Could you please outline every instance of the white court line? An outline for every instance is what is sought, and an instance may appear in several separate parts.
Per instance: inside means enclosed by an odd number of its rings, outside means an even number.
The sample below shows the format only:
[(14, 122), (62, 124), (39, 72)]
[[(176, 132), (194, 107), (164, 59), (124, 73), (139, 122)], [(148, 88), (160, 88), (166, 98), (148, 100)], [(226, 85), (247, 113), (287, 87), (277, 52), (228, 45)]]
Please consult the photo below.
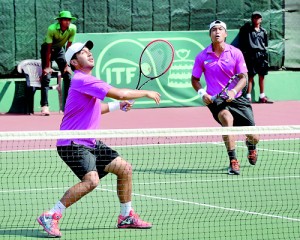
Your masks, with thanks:
[[(273, 218), (282, 219), (290, 221), (295, 221), (300, 222), (300, 219), (296, 218), (292, 218), (284, 216), (275, 215), (269, 214), (250, 211), (238, 209), (230, 208), (214, 205), (202, 203), (183, 200), (163, 197), (147, 195), (144, 194), (132, 193), (132, 195), (148, 198), (156, 199), (161, 200), (165, 200), (175, 202), (200, 206), (211, 208), (220, 209), (226, 211), (238, 212), (246, 214), (256, 215), (261, 216)], [(224, 179), (206, 180), (184, 181), (161, 182), (145, 183), (137, 183), (140, 184), (144, 184), (144, 185), (164, 183), (175, 184), (181, 182), (202, 182), (225, 181), (232, 181), (251, 180), (274, 179), (297, 178), (299, 178), (300, 176), (284, 176), (280, 177), (269, 177), (257, 178), (231, 179)], [(69, 188), (67, 187), (61, 187), (59, 188), (48, 188), (26, 189), (20, 189), (12, 190), (14, 189), (6, 190), (0, 190), (0, 193), (24, 192), (38, 191), (61, 190), (66, 190)], [(116, 192), (118, 191), (109, 189), (97, 187), (96, 190), (111, 192), (117, 193)], [(113, 185), (105, 185), (106, 187), (109, 186), (115, 186)]]
[[(216, 179), (204, 179), (190, 180), (170, 181), (149, 182), (139, 183), (133, 183), (133, 185), (148, 185), (165, 184), (169, 184), (188, 183), (192, 183), (211, 182), (216, 182), (235, 181), (251, 181), (255, 180), (256, 181), (267, 180), (286, 179), (295, 179), (300, 178), (300, 175), (295, 175), (293, 176), (283, 176), (265, 177), (245, 178), (236, 178)], [(118, 185), (113, 184), (111, 185), (102, 185), (100, 186), (111, 187), (115, 187)]]
[[(280, 219), (291, 221), (293, 221), (300, 222), (300, 219), (296, 218), (292, 218), (288, 217), (275, 215), (262, 213), (249, 211), (245, 210), (230, 208), (223, 207), (209, 204), (195, 202), (182, 200), (170, 198), (162, 197), (147, 195), (142, 194), (132, 193), (132, 195), (155, 199), (161, 200), (165, 200), (175, 202), (186, 204), (190, 204), (200, 206), (219, 209), (227, 211), (238, 212), (246, 214), (256, 215), (261, 216)], [(104, 189), (105, 188), (100, 188), (96, 190), (99, 190), (111, 192), (117, 192), (116, 190)]]
[[(133, 185), (149, 185), (168, 184), (191, 183), (212, 182), (236, 181), (247, 181), (251, 180), (251, 181), (255, 180), (257, 181), (266, 180), (287, 179), (295, 179), (300, 178), (300, 175), (296, 175), (292, 176), (281, 176), (267, 177), (247, 178), (236, 178), (216, 179), (204, 179), (190, 180), (170, 181), (149, 182), (139, 183), (133, 183)], [(70, 187), (59, 187), (55, 188), (45, 188), (25, 189), (14, 189), (0, 190), (0, 193), (5, 193), (22, 192), (39, 191), (60, 190), (68, 189)], [(103, 187), (115, 187), (118, 185), (114, 184), (104, 184), (100, 186)]]

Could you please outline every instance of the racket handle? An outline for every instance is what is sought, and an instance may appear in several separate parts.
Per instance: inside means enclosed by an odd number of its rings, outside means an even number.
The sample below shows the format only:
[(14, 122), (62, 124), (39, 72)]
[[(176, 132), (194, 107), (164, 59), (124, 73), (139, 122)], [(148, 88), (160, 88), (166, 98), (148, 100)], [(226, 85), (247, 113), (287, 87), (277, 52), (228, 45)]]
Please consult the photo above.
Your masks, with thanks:
[[(122, 111), (126, 111), (126, 107), (127, 105), (128, 104), (124, 105), (122, 109), (121, 108)], [(127, 101), (133, 104), (134, 102), (134, 100), (129, 100)]]
[(217, 99), (218, 95), (215, 95), (211, 97), (212, 102), (213, 102)]

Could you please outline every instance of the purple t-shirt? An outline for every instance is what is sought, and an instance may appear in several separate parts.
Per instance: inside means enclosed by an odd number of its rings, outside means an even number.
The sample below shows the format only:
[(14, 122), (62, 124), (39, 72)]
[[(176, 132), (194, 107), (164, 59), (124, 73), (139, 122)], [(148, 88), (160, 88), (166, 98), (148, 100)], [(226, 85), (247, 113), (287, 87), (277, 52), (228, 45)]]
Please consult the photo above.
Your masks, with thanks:
[[(101, 100), (105, 100), (104, 99), (107, 93), (112, 86), (103, 81), (98, 79), (91, 75), (89, 75), (77, 70), (75, 70), (71, 83), (69, 90), (64, 112), (64, 116), (61, 123), (60, 130), (94, 130), (99, 129), (101, 118)], [(91, 147), (95, 146), (96, 139), (59, 139), (57, 142), (57, 146), (64, 146), (71, 145), (71, 142)]]
[[(192, 72), (192, 75), (197, 78), (201, 78), (203, 72), (204, 73), (206, 84), (206, 92), (212, 96), (220, 93), (225, 86), (228, 82), (230, 77), (236, 74), (240, 73), (244, 73), (248, 72), (244, 58), (242, 52), (238, 49), (231, 45), (225, 43), (225, 49), (219, 57), (213, 52), (212, 45), (210, 45), (202, 51), (196, 56)], [(239, 92), (236, 97), (240, 96), (242, 92)]]

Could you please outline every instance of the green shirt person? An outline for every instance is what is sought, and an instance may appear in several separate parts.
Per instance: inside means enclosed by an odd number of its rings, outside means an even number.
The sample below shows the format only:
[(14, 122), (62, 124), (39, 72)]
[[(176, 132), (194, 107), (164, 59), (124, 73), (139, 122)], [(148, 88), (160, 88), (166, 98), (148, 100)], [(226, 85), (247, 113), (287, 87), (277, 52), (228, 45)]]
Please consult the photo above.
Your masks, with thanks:
[(71, 45), (74, 40), (77, 30), (77, 26), (70, 22), (76, 20), (69, 11), (61, 11), (55, 19), (59, 21), (50, 25), (47, 30), (43, 43), (41, 47), (41, 55), (43, 74), (41, 84), (41, 110), (43, 116), (49, 116), (50, 114), (48, 100), (48, 94), (49, 84), (51, 79), (51, 75), (53, 71), (52, 66), (52, 62), (55, 61), (56, 62), (61, 73), (64, 81), (64, 103), (67, 96), (71, 78), (71, 70), (67, 63), (65, 59), (65, 52)]

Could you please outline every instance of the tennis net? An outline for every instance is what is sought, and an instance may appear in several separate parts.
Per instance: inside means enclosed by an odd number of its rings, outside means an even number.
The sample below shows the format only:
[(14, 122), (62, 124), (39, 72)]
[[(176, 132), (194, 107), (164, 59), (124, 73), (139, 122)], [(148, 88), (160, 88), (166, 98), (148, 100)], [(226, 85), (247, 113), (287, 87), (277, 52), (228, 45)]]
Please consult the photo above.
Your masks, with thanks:
[[(5, 132), (0, 132), (0, 160), (1, 164), (0, 211), (2, 215), (0, 222), (0, 239), (18, 239), (39, 238), (48, 236), (36, 222), (36, 218), (43, 212), (52, 208), (68, 188), (80, 181), (59, 157), (56, 150), (56, 139), (98, 138), (114, 149), (133, 166), (133, 207), (142, 219), (153, 223), (153, 228), (142, 230), (116, 229), (117, 218), (120, 213), (120, 206), (116, 192), (116, 176), (110, 174), (103, 178), (96, 189), (66, 210), (60, 222), (60, 229), (65, 239), (210, 239), (298, 239), (300, 235), (300, 214), (299, 210), (300, 192), (300, 126), (267, 126), (263, 127), (209, 128), (139, 129), (88, 131)], [(227, 175), (229, 161), (221, 135), (235, 135), (237, 155), (241, 165), (241, 175)], [(253, 166), (248, 163), (245, 142), (245, 134), (259, 134), (261, 140), (257, 146), (259, 157), (257, 164)]]

